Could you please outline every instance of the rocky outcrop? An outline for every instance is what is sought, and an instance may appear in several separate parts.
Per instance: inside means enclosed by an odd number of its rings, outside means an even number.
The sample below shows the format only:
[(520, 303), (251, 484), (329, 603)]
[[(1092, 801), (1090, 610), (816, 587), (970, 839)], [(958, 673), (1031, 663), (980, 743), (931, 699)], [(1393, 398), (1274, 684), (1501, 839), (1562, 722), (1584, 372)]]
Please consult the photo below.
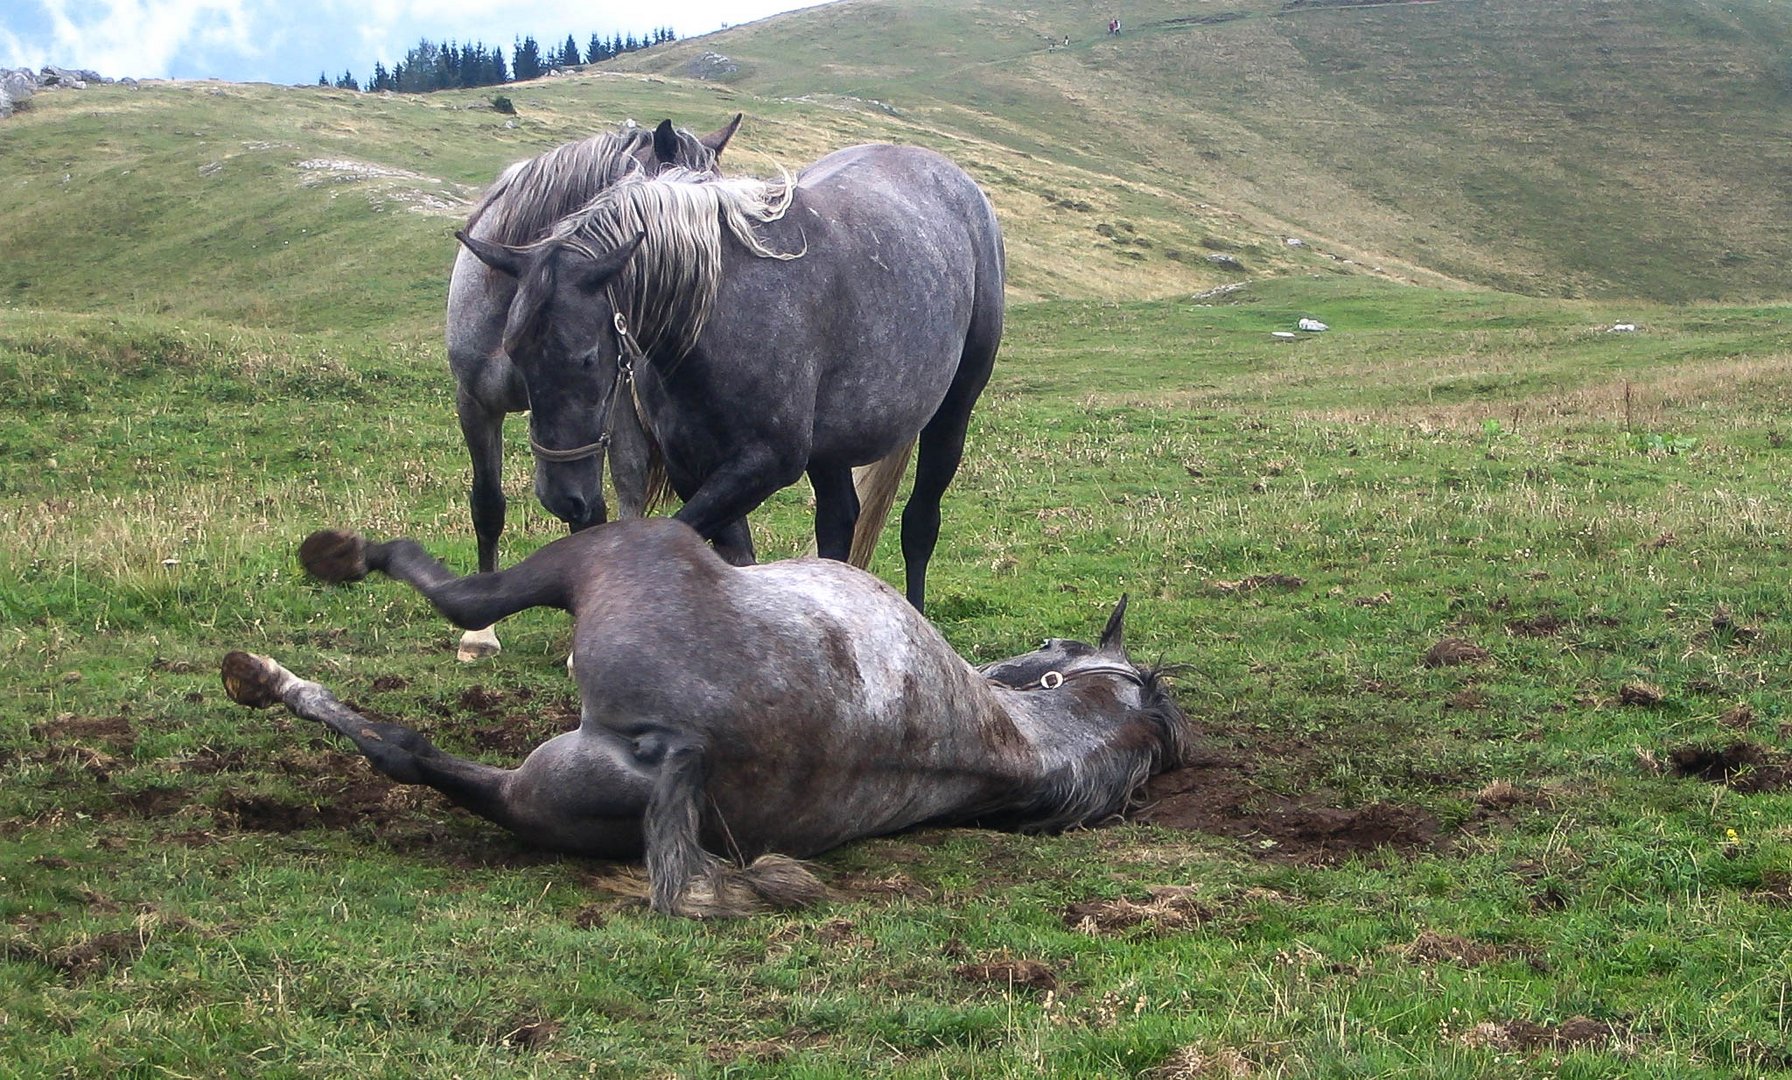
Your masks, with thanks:
[[(21, 107), (38, 91), (57, 89), (84, 89), (89, 85), (108, 84), (114, 81), (90, 70), (65, 68), (53, 65), (48, 65), (36, 72), (26, 69), (0, 69), (0, 119), (8, 117)], [(128, 84), (134, 86), (135, 80), (124, 80)]]

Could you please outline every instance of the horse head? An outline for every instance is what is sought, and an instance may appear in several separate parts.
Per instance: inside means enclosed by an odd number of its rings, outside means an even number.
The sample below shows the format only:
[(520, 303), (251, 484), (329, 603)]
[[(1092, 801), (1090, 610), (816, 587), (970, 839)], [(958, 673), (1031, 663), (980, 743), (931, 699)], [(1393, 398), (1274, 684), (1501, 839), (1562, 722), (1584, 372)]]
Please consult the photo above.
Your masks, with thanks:
[(602, 252), (576, 240), (556, 239), (514, 247), (457, 233), (457, 239), (485, 265), (516, 282), (503, 334), (503, 349), (528, 385), (530, 436), (536, 459), (535, 489), (544, 506), (575, 530), (601, 523), (608, 517), (602, 490), (602, 468), (613, 409), (625, 404), (618, 396), (633, 359), (625, 320), (606, 299), (606, 288), (628, 262), (644, 238), (640, 235)]
[(681, 168), (702, 173), (718, 172), (718, 157), (740, 125), (744, 114), (737, 113), (731, 121), (708, 135), (696, 136), (685, 130), (675, 128), (669, 119), (663, 120), (654, 130), (651, 145), (653, 161), (640, 160), (641, 164), (655, 174), (668, 168)]
[(1031, 652), (983, 666), (978, 670), (990, 681), (1012, 688), (1057, 687), (1066, 677), (1076, 674), (1101, 674), (1126, 678), (1130, 672), (1132, 682), (1139, 683), (1143, 671), (1131, 662), (1124, 647), (1124, 623), (1128, 597), (1123, 594), (1111, 613), (1098, 644), (1092, 645), (1078, 640), (1055, 638), (1047, 639)]

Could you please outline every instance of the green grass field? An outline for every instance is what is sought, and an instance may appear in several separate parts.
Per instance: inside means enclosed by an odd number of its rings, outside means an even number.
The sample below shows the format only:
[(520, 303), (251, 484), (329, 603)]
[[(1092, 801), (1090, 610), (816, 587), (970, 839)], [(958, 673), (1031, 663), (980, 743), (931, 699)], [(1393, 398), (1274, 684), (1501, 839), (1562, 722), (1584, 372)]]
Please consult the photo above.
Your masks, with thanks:
[[(1120, 41), (1075, 32), (1093, 8), (854, 1), (631, 57), (630, 66), (511, 88), (516, 126), (475, 93), (387, 98), (308, 88), (179, 84), (40, 95), (0, 133), (0, 773), (0, 1074), (26, 1076), (1205, 1077), (1772, 1076), (1792, 1070), (1792, 612), (1792, 413), (1792, 307), (1785, 299), (1785, 11), (1770, 3), (1134, 4)], [(632, 116), (705, 128), (747, 111), (729, 167), (758, 173), (867, 138), (924, 143), (954, 155), (990, 190), (1008, 233), (1013, 305), (996, 377), (980, 406), (930, 578), (930, 616), (974, 662), (1020, 653), (1045, 636), (1091, 637), (1124, 591), (1135, 658), (1187, 666), (1177, 692), (1202, 733), (1191, 767), (1155, 782), (1136, 820), (1050, 838), (938, 829), (857, 843), (818, 860), (832, 899), (809, 912), (706, 925), (649, 914), (638, 869), (533, 853), (432, 795), (393, 786), (306, 723), (228, 704), (216, 676), (226, 649), (261, 651), (454, 751), (506, 763), (576, 720), (564, 616), (530, 612), (507, 623), (500, 658), (457, 665), (454, 630), (393, 582), (325, 589), (300, 575), (296, 542), (324, 525), (411, 537), (471, 570), (465, 460), (439, 337), (453, 224), (502, 164)], [(511, 420), (509, 560), (561, 534), (529, 492), (530, 459)], [(797, 557), (808, 547), (808, 490), (799, 486), (753, 516), (762, 558)], [(740, 64), (726, 84), (684, 80), (681, 65), (712, 48)], [(873, 570), (900, 581), (893, 536)], [(1304, 316), (1333, 329), (1279, 341)]]
[[(214, 671), (226, 648), (265, 650), (375, 712), (415, 723), (452, 749), (504, 762), (575, 718), (562, 616), (514, 619), (503, 657), (476, 667), (453, 662), (450, 630), (397, 585), (321, 589), (298, 574), (295, 539), (326, 523), (418, 536), (462, 567), (472, 562), (449, 385), (427, 343), (365, 344), (156, 319), (18, 312), (0, 316), (7, 543), (0, 545), (0, 643), (13, 692), (0, 714), (2, 1054), (20, 1073), (790, 1075), (1764, 1075), (1787, 1065), (1787, 674), (1788, 307), (1626, 307), (1638, 334), (1603, 333), (1611, 309), (1482, 293), (1426, 292), (1327, 276), (1260, 283), (1212, 301), (1020, 306), (948, 515), (933, 612), (955, 646), (977, 661), (1015, 653), (1045, 635), (1091, 635), (1119, 591), (1132, 592), (1135, 654), (1190, 665), (1180, 695), (1203, 731), (1197, 765), (1156, 790), (1150, 820), (1053, 838), (942, 830), (860, 843), (820, 860), (836, 899), (810, 913), (704, 926), (647, 914), (629, 869), (533, 854), (432, 796), (390, 786), (313, 729), (226, 703)], [(805, 495), (789, 491), (755, 521), (768, 557), (805, 546)], [(513, 452), (513, 554), (558, 534), (528, 499), (526, 456)], [(1447, 637), (1487, 650), (1478, 661), (1429, 668), (1426, 652)], [(1306, 313), (1335, 329), (1291, 344), (1268, 336)]]

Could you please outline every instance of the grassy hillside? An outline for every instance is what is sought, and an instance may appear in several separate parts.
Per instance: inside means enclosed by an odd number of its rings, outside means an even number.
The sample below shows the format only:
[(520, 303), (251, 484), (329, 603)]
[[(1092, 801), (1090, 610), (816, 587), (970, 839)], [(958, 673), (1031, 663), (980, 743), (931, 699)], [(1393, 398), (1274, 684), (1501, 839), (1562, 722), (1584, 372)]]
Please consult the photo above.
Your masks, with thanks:
[[(1058, 162), (1241, 215), (1256, 230), (1322, 238), (1341, 252), (1407, 261), (1450, 276), (1541, 295), (1647, 295), (1665, 299), (1784, 293), (1792, 223), (1792, 11), (1772, 0), (1590, 0), (1445, 0), (1436, 3), (1216, 0), (1109, 5), (1060, 0), (1024, 5), (936, 0), (849, 0), (625, 59), (629, 68), (703, 74), (765, 96), (846, 95), (879, 101), (902, 116), (970, 133)], [(1103, 29), (1111, 11), (1125, 15), (1125, 33), (1113, 39)], [(698, 56), (722, 52), (734, 72)]]

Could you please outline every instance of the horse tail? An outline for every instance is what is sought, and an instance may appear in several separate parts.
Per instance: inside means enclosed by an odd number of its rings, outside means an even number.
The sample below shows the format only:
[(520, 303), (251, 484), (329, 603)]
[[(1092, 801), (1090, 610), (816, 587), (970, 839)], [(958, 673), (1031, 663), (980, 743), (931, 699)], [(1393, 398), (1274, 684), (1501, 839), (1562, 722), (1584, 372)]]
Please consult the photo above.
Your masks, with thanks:
[(826, 896), (825, 887), (803, 863), (784, 856), (766, 855), (743, 867), (730, 864), (702, 849), (699, 837), (701, 803), (706, 770), (702, 748), (686, 744), (666, 754), (643, 820), (651, 906), (662, 913), (693, 918), (733, 918), (767, 910), (787, 910), (808, 906)]
[(896, 493), (915, 446), (915, 440), (911, 440), (896, 452), (868, 466), (855, 470), (854, 482), (860, 505), (860, 513), (855, 525), (848, 561), (852, 566), (863, 569), (868, 567), (895, 500)]

